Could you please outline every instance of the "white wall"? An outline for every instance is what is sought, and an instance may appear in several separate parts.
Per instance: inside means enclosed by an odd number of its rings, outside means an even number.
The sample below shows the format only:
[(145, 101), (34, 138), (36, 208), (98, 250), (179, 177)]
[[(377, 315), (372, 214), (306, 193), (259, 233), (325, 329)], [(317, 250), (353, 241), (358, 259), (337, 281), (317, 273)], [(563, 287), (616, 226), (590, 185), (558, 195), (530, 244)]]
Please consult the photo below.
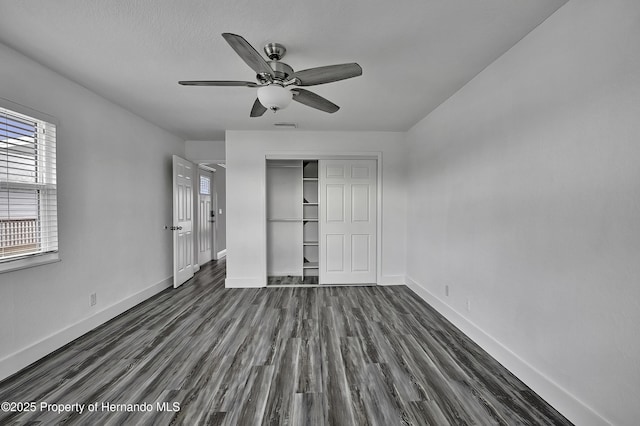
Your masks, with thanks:
[[(408, 280), (410, 285), (556, 407), (577, 424), (637, 424), (640, 414), (640, 340), (638, 332), (640, 317), (640, 87), (640, 3), (636, 0), (572, 0), (409, 132), (410, 181), (408, 203)], [(445, 297), (444, 286), (450, 285), (450, 295)]]
[[(169, 285), (172, 272), (172, 252), (171, 233), (162, 228), (171, 222), (171, 154), (185, 155), (183, 141), (0, 44), (0, 97), (56, 117), (59, 121), (57, 146), (59, 225), (61, 262), (18, 271), (0, 274), (0, 380)], [(90, 307), (90, 293), (97, 293), (97, 306)]]
[(297, 152), (312, 157), (319, 154), (342, 154), (360, 152), (382, 152), (382, 247), (381, 284), (404, 283), (406, 235), (405, 231), (406, 201), (405, 149), (404, 134), (392, 132), (336, 132), (280, 131), (267, 132), (253, 131), (226, 131), (227, 196), (227, 287), (258, 287), (266, 285), (265, 194), (265, 155), (286, 152)]
[(185, 141), (185, 154), (187, 159), (194, 162), (207, 162), (216, 163), (220, 162), (224, 163), (226, 157), (225, 150), (225, 141), (193, 141)]

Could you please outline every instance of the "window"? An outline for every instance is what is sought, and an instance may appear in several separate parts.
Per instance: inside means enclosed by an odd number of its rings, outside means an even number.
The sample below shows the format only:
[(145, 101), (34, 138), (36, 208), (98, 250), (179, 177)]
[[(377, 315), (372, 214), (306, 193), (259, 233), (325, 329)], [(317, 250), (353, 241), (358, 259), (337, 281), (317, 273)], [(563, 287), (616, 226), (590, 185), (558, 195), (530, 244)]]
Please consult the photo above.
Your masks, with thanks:
[(210, 178), (209, 178), (205, 176), (200, 176), (200, 194), (205, 195), (210, 195)]
[(18, 112), (0, 107), (0, 272), (11, 270), (57, 260), (58, 242), (57, 215), (56, 161), (56, 124)]

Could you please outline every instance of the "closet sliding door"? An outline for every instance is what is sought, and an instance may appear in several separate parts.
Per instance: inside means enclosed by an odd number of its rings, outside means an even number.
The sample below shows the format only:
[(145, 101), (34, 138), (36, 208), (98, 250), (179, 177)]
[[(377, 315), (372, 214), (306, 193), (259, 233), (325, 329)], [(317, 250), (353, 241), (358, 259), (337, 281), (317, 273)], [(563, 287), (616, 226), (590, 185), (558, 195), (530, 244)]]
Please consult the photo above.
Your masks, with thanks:
[(377, 187), (377, 160), (357, 160), (319, 160), (319, 167), (319, 213), (320, 236), (319, 241), (320, 284), (376, 284), (376, 275)]

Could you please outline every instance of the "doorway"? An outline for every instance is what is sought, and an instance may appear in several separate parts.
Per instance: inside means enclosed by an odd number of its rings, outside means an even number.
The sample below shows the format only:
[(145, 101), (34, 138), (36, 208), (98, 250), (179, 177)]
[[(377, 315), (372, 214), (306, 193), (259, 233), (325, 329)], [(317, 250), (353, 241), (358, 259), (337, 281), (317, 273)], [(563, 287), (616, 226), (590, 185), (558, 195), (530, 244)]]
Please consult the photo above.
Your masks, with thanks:
[(216, 219), (216, 210), (215, 175), (215, 171), (205, 169), (201, 165), (198, 169), (198, 205), (197, 209), (198, 213), (198, 262), (200, 266), (212, 260), (217, 260), (216, 237), (217, 226)]

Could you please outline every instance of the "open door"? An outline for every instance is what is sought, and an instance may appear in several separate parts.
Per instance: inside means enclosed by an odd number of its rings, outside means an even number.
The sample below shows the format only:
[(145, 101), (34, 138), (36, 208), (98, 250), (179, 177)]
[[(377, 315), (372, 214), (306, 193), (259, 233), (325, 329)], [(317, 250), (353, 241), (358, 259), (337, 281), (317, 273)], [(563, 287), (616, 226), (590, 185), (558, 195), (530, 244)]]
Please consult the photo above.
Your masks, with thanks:
[(194, 256), (193, 229), (193, 174), (194, 168), (192, 163), (180, 157), (173, 155), (173, 224), (171, 228), (173, 232), (173, 256), (174, 288), (178, 287), (189, 279), (194, 276), (193, 260)]
[(212, 260), (212, 229), (215, 224), (215, 219), (212, 202), (212, 191), (213, 185), (211, 172), (200, 169), (198, 171), (199, 180), (198, 203), (198, 227), (197, 231), (198, 237), (198, 264), (203, 265)]
[(198, 194), (198, 217), (197, 221), (198, 225), (194, 232), (198, 237), (198, 245), (197, 261), (201, 266), (212, 260), (217, 260), (217, 252), (216, 237), (217, 225), (216, 221), (217, 203), (217, 196), (215, 182), (216, 170), (204, 165), (200, 165), (198, 169), (198, 174), (199, 178), (198, 185), (199, 189)]
[(377, 160), (352, 159), (350, 160), (319, 160), (320, 213), (319, 217), (320, 227), (319, 249), (320, 265), (320, 284), (375, 284), (377, 279), (376, 268), (376, 250), (377, 224), (376, 220), (377, 204)]

